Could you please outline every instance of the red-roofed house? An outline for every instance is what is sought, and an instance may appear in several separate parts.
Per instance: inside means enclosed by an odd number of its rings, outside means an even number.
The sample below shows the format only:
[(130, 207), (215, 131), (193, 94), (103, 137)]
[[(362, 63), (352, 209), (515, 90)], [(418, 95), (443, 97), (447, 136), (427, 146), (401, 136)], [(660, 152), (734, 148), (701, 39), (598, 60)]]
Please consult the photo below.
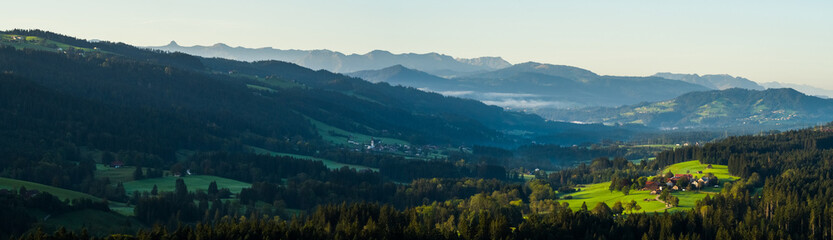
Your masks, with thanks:
[(679, 178), (686, 177), (689, 179), (693, 179), (693, 175), (691, 174), (675, 174), (675, 177), (679, 179)]
[(654, 181), (647, 181), (644, 186), (643, 190), (657, 190), (659, 187), (659, 183)]
[(110, 167), (115, 168), (119, 168), (123, 166), (125, 164), (121, 161), (117, 160), (115, 161), (114, 161), (110, 163)]

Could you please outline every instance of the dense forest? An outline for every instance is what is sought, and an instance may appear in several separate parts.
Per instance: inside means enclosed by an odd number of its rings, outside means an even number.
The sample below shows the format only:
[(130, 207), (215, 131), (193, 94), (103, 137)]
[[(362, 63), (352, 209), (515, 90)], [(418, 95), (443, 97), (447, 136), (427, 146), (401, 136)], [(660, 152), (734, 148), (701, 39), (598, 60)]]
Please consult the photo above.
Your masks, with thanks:
[[(275, 61), (248, 63), (145, 50), (118, 43), (95, 43), (46, 32), (17, 30), (3, 33), (38, 37), (0, 45), (0, 133), (0, 239), (486, 239), (833, 239), (833, 132), (830, 125), (808, 129), (733, 137), (706, 143), (715, 133), (694, 133), (699, 140), (679, 146), (641, 145), (616, 140), (636, 140), (655, 143), (681, 142), (686, 136), (651, 132), (621, 139), (637, 129), (549, 123), (530, 115), (508, 112), (471, 101), (361, 80)], [(610, 182), (610, 193), (642, 188), (648, 180), (663, 182), (673, 176), (661, 170), (670, 165), (692, 160), (728, 166), (729, 173), (741, 179), (729, 182), (711, 178), (723, 187), (687, 208), (670, 208), (665, 213), (641, 212), (637, 201), (569, 206), (565, 194), (584, 191), (582, 185)], [(96, 214), (114, 219), (103, 230), (95, 225), (49, 225), (50, 220), (73, 214)], [(403, 151), (378, 151), (373, 137), (398, 140)], [(352, 141), (362, 135), (370, 136), (370, 146), (333, 142), (334, 134)], [(592, 130), (598, 134), (539, 143), (534, 140), (571, 136)], [(72, 191), (76, 198), (26, 187)], [(674, 205), (676, 196), (664, 191), (657, 197)], [(134, 187), (140, 181), (152, 181), (152, 191)], [(511, 131), (519, 129), (542, 132), (536, 136)], [(240, 189), (228, 188), (223, 182), (244, 183)], [(194, 184), (195, 179), (208, 176), (216, 180)], [(432, 149), (431, 156), (413, 149)], [(354, 165), (333, 167), (331, 162)], [(64, 51), (53, 50), (60, 43)], [(691, 188), (681, 181), (679, 188)]]
[[(726, 184), (721, 193), (705, 197), (692, 210), (657, 214), (629, 212), (621, 206), (609, 206), (602, 203), (595, 206), (581, 206), (577, 212), (558, 202), (558, 196), (546, 180), (536, 180), (523, 183), (504, 182), (498, 179), (486, 182), (482, 180), (417, 180), (406, 186), (392, 186), (388, 196), (397, 196), (388, 200), (356, 199), (322, 203), (305, 215), (286, 218), (273, 218), (269, 213), (250, 211), (245, 214), (199, 214), (198, 210), (189, 217), (185, 208), (173, 208), (178, 201), (193, 205), (192, 197), (184, 190), (140, 201), (138, 209), (148, 206), (158, 206), (169, 201), (173, 209), (180, 209), (178, 221), (167, 223), (162, 221), (155, 227), (126, 235), (110, 236), (111, 239), (199, 239), (207, 237), (220, 239), (265, 238), (295, 239), (301, 238), (450, 239), (543, 239), (556, 237), (606, 239), (826, 239), (832, 238), (833, 203), (830, 152), (825, 143), (833, 134), (824, 128), (793, 131), (766, 136), (733, 138), (704, 146), (664, 152), (663, 157), (644, 166), (619, 163), (615, 160), (597, 160), (593, 168), (621, 169), (655, 168), (658, 164), (684, 161), (686, 153), (707, 155), (726, 154), (731, 158), (741, 158), (749, 147), (771, 153), (742, 157), (751, 166), (767, 166), (768, 161), (784, 162), (776, 169), (760, 167), (768, 171), (754, 172), (741, 180)], [(292, 199), (282, 195), (280, 186), (261, 183), (241, 195), (241, 202)], [(88, 237), (89, 233), (60, 230), (51, 234), (36, 230), (18, 239), (35, 239), (48, 236), (64, 239), (79, 239)], [(35, 199), (23, 200), (13, 192), (4, 194), (10, 201), (19, 203), (4, 205), (10, 207), (25, 206)], [(337, 181), (359, 180), (361, 173), (352, 173)], [(419, 199), (422, 195), (422, 202), (396, 202), (404, 198)], [(553, 172), (547, 179), (557, 179), (565, 172)], [(213, 212), (223, 213), (218, 210), (223, 203), (212, 204)], [(469, 191), (462, 190), (471, 182), (474, 188)], [(330, 173), (341, 176), (341, 169)], [(464, 188), (450, 187), (459, 184)]]

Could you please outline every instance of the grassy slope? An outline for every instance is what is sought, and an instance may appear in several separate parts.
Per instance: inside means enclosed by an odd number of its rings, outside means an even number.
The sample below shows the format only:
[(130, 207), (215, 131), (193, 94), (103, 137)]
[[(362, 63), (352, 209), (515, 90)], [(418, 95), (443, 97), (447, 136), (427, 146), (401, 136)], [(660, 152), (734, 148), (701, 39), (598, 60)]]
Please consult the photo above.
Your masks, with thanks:
[[(244, 188), (251, 187), (251, 184), (221, 177), (206, 175), (193, 175), (191, 176), (182, 177), (186, 184), (189, 191), (195, 191), (198, 189), (207, 190), (207, 189), (211, 181), (216, 181), (219, 188), (229, 188), (233, 194), (239, 193)], [(157, 186), (159, 191), (174, 191), (177, 177), (167, 176), (168, 177), (144, 179), (136, 181), (123, 182), (123, 184), (127, 194), (130, 195), (135, 191), (143, 192), (146, 191), (150, 192), (155, 184)]]
[[(366, 135), (352, 132), (346, 131), (324, 123), (311, 118), (307, 118), (316, 126), (319, 135), (325, 140), (330, 142), (336, 145), (348, 145), (348, 140), (345, 136), (351, 136), (351, 140), (352, 140), (361, 144), (368, 145), (370, 144), (371, 136)], [(372, 138), (379, 140), (384, 144), (406, 145), (410, 145), (409, 142), (397, 139), (390, 138), (376, 137)], [(330, 134), (331, 130), (335, 135)]]
[(695, 176), (701, 176), (704, 174), (698, 174), (697, 171), (703, 171), (703, 173), (713, 173), (719, 180), (724, 181), (734, 181), (740, 178), (729, 174), (727, 165), (711, 165), (714, 167), (711, 169), (707, 169), (707, 164), (701, 164), (696, 160), (693, 161), (683, 162), (669, 166), (663, 170), (663, 173), (670, 171), (676, 174), (683, 174), (687, 173), (692, 174)]
[[(100, 201), (103, 200), (91, 195), (66, 189), (49, 186), (31, 182), (6, 178), (0, 178), (0, 189), (17, 189), (21, 186), (25, 186), (29, 190), (37, 190), (43, 192), (48, 192), (53, 195), (62, 200), (69, 199), (69, 200), (82, 198), (89, 199), (96, 201)], [(133, 207), (130, 207), (123, 203), (113, 201), (109, 201), (109, 206), (112, 211), (125, 216), (133, 216)]]
[(283, 153), (275, 152), (260, 148), (256, 147), (251, 147), (255, 153), (260, 154), (267, 154), (275, 156), (287, 156), (295, 158), (316, 161), (323, 161), (324, 165), (331, 169), (337, 169), (341, 168), (345, 166), (358, 170), (365, 170), (365, 169), (373, 171), (379, 171), (379, 169), (361, 165), (357, 165), (340, 163), (334, 161), (302, 155)]
[[(640, 211), (649, 212), (662, 212), (665, 208), (664, 204), (657, 201), (648, 202), (643, 199), (654, 199), (657, 195), (650, 195), (648, 191), (630, 191), (630, 194), (626, 196), (622, 193), (617, 191), (609, 191), (610, 182), (599, 183), (587, 185), (578, 192), (570, 194), (566, 194), (562, 196), (573, 196), (573, 199), (560, 201), (570, 204), (571, 209), (576, 210), (580, 208), (583, 202), (587, 203), (588, 209), (592, 209), (598, 202), (604, 202), (611, 207), (618, 201), (627, 201), (636, 200), (642, 208)], [(712, 173), (719, 178), (721, 182), (734, 181), (740, 178), (729, 175), (727, 166), (723, 165), (713, 165), (713, 169), (706, 169), (707, 165), (701, 164), (697, 161), (690, 161), (672, 165), (663, 170), (663, 173), (669, 171), (678, 174), (686, 173), (688, 169), (694, 176), (702, 176), (695, 173), (701, 170), (705, 173)], [(699, 192), (688, 192), (678, 191), (671, 194), (680, 199), (679, 206), (668, 210), (671, 211), (683, 211), (688, 210), (694, 207), (696, 201), (702, 199), (708, 194), (719, 192), (722, 188), (712, 188), (708, 187)]]
[(48, 192), (62, 200), (67, 199), (73, 199), (84, 198), (96, 200), (100, 200), (100, 199), (91, 195), (75, 191), (54, 187), (36, 183), (25, 181), (0, 177), (0, 189), (17, 189), (22, 186), (29, 190), (37, 190), (43, 192)]
[[(58, 52), (58, 48), (65, 50), (72, 48), (78, 51), (89, 52), (100, 52), (107, 53), (96, 49), (83, 48), (62, 43), (51, 40), (46, 40), (46, 45), (54, 46), (54, 48), (39, 44), (38, 42), (42, 42), (43, 38), (31, 36), (26, 36), (7, 34), (0, 34), (0, 44), (4, 45), (8, 45), (13, 47), (17, 49), (31, 49), (35, 50), (44, 51)], [(15, 37), (25, 37), (26, 41), (24, 42), (11, 40)]]
[(643, 208), (640, 211), (650, 212), (661, 211), (665, 210), (665, 205), (657, 201), (646, 202), (644, 199), (654, 199), (657, 195), (650, 195), (648, 191), (631, 191), (629, 195), (624, 195), (623, 193), (616, 191), (611, 192), (608, 189), (610, 182), (600, 183), (587, 185), (578, 192), (566, 195), (573, 196), (573, 199), (559, 201), (569, 203), (571, 209), (578, 210), (584, 201), (587, 205), (588, 209), (592, 209), (598, 202), (603, 202), (612, 207), (618, 200), (624, 203), (634, 200)]
[(275, 90), (270, 88), (256, 85), (248, 84), (246, 84), (246, 86), (252, 89), (264, 91), (271, 92), (275, 92)]
[(112, 201), (107, 202), (109, 203), (108, 208), (109, 206), (110, 210), (116, 213), (126, 216), (134, 216), (134, 207), (136, 206), (129, 205), (126, 203)]
[(114, 183), (133, 181), (133, 173), (137, 167), (133, 166), (125, 166), (118, 168), (112, 168), (103, 164), (96, 164), (95, 177), (98, 179), (109, 178), (111, 183)]

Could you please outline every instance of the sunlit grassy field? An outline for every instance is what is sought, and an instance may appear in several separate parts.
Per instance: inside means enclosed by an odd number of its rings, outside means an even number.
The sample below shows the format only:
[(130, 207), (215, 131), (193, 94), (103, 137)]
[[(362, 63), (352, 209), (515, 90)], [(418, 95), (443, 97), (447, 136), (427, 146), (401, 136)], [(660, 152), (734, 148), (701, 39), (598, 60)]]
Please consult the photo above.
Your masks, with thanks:
[[(692, 174), (695, 176), (702, 176), (707, 173), (712, 173), (722, 181), (726, 180), (729, 181), (734, 181), (740, 178), (729, 174), (727, 165), (712, 165), (712, 169), (707, 169), (708, 164), (702, 164), (697, 160), (693, 161), (689, 161), (676, 164), (666, 167), (662, 173), (670, 171), (676, 174), (683, 174), (687, 173)], [(698, 174), (697, 171), (703, 171), (703, 174)]]
[[(571, 209), (576, 210), (580, 208), (582, 203), (586, 203), (588, 209), (592, 209), (598, 202), (604, 202), (609, 206), (613, 206), (618, 200), (624, 203), (634, 200), (643, 208), (639, 212), (661, 212), (665, 210), (665, 205), (658, 201), (644, 201), (644, 199), (654, 199), (657, 195), (650, 195), (650, 191), (630, 191), (629, 195), (625, 195), (621, 192), (608, 190), (610, 182), (585, 185), (579, 192), (561, 195), (562, 198), (561, 202), (565, 202), (569, 204)], [(662, 172), (670, 171), (676, 174), (683, 174), (687, 171), (696, 176), (703, 176), (696, 173), (701, 170), (705, 173), (712, 173), (719, 178), (721, 182), (734, 181), (740, 178), (729, 175), (727, 166), (723, 165), (712, 165), (713, 169), (706, 169), (707, 164), (700, 164), (699, 161), (690, 161), (672, 165), (665, 168)], [(708, 194), (712, 194), (720, 191), (722, 187), (719, 188), (707, 187), (700, 191), (677, 191), (671, 194), (680, 199), (679, 206), (667, 210), (672, 211), (683, 211), (688, 210), (694, 207), (697, 200), (703, 199)], [(574, 199), (563, 199), (566, 196), (572, 196)]]
[(617, 191), (609, 191), (610, 182), (600, 183), (587, 185), (578, 192), (564, 195), (562, 196), (572, 196), (573, 199), (559, 201), (568, 203), (571, 209), (576, 210), (580, 209), (582, 203), (586, 203), (588, 209), (592, 209), (598, 202), (604, 202), (611, 207), (618, 201), (625, 203), (635, 200), (642, 209), (638, 212), (649, 212), (664, 211), (665, 207), (663, 203), (656, 201), (644, 201), (644, 199), (654, 199), (657, 195), (650, 195), (648, 191), (631, 191), (629, 195), (625, 195), (621, 192)]

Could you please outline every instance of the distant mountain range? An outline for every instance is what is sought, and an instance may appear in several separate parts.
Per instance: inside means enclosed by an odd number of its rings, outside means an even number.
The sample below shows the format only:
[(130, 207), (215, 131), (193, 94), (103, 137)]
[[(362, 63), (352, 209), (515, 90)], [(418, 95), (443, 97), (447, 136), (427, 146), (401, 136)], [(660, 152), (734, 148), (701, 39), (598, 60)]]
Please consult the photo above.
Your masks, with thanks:
[(825, 98), (829, 98), (833, 97), (833, 90), (823, 89), (808, 85), (799, 84), (795, 84), (775, 82), (769, 82), (765, 83), (760, 84), (767, 88), (792, 88), (808, 95), (820, 97)]
[(450, 79), (440, 77), (426, 73), (421, 71), (408, 68), (402, 65), (396, 65), (378, 70), (367, 70), (350, 73), (346, 75), (363, 79), (374, 83), (385, 82), (394, 85), (399, 85), (412, 87), (429, 86), (448, 86), (450, 87), (454, 85), (454, 81)]
[(826, 98), (833, 96), (833, 90), (829, 90), (807, 85), (776, 82), (758, 83), (745, 78), (732, 76), (725, 74), (706, 75), (690, 74), (679, 74), (669, 73), (658, 73), (653, 76), (676, 80), (680, 80), (705, 86), (712, 89), (719, 90), (723, 90), (733, 88), (740, 88), (754, 90), (758, 90), (784, 88), (791, 88), (808, 95)]
[[(453, 97), (382, 83), (375, 83), (327, 71), (317, 71), (290, 63), (272, 60), (268, 61), (247, 62), (218, 58), (205, 58), (185, 54), (154, 51), (125, 44), (102, 41), (93, 42), (38, 30), (15, 30), (0, 33), (0, 75), (17, 89), (37, 88), (38, 96), (27, 95), (36, 90), (9, 90), (16, 95), (6, 97), (28, 101), (42, 101), (35, 105), (0, 102), (0, 119), (15, 119), (21, 123), (0, 128), (0, 142), (0, 146), (18, 146), (21, 139), (34, 139), (26, 143), (38, 144), (37, 139), (64, 139), (79, 146), (105, 147), (115, 146), (110, 136), (138, 136), (135, 142), (120, 142), (112, 150), (126, 149), (135, 150), (152, 149), (154, 154), (170, 156), (178, 149), (243, 149), (243, 145), (251, 145), (274, 151), (308, 154), (336, 145), (341, 146), (354, 136), (368, 136), (415, 144), (451, 145), (474, 144), (514, 146), (532, 142), (571, 145), (608, 139), (627, 140), (646, 128), (614, 128), (601, 125), (582, 125), (548, 121), (536, 115), (510, 111), (473, 100)], [(64, 125), (79, 126), (70, 133), (59, 129)], [(58, 103), (66, 103), (66, 109), (59, 111), (46, 106), (64, 106)]]
[[(223, 58), (244, 61), (278, 60), (293, 63), (312, 69), (321, 69), (362, 78), (374, 82), (383, 82), (438, 92), (447, 95), (476, 99), (486, 103), (519, 110), (526, 110), (540, 113), (547, 108), (573, 108), (589, 106), (604, 106), (609, 107), (669, 99), (691, 91), (720, 90), (735, 88), (756, 90), (790, 87), (809, 95), (824, 97), (833, 96), (833, 91), (805, 85), (789, 84), (775, 82), (760, 84), (745, 78), (721, 74), (702, 75), (661, 72), (648, 77), (631, 77), (599, 76), (588, 70), (567, 66), (532, 63), (522, 63), (514, 66), (500, 57), (458, 58), (437, 53), (417, 54), (413, 53), (397, 54), (381, 50), (375, 50), (365, 54), (346, 54), (329, 50), (284, 50), (272, 48), (256, 48), (233, 47), (220, 43), (209, 46), (181, 46), (173, 41), (168, 45), (148, 48), (173, 52), (180, 52), (210, 58)], [(659, 78), (684, 82), (704, 87), (682, 85), (673, 81), (662, 82)], [(498, 71), (510, 67), (514, 68), (502, 72)]]
[(698, 84), (716, 90), (723, 90), (733, 88), (740, 88), (754, 90), (764, 90), (764, 87), (748, 79), (740, 77), (735, 77), (725, 74), (710, 75), (686, 74), (677, 74), (664, 72), (666, 73), (658, 73), (652, 76), (659, 77), (668, 79), (677, 80)]
[(394, 54), (390, 52), (381, 50), (375, 50), (365, 54), (353, 54), (347, 55), (339, 52), (328, 50), (284, 50), (271, 48), (260, 48), (256, 49), (239, 47), (233, 47), (220, 43), (210, 46), (193, 46), (189, 47), (181, 46), (173, 41), (168, 45), (150, 48), (164, 51), (179, 52), (205, 57), (214, 57), (245, 61), (278, 60), (293, 63), (316, 70), (321, 69), (339, 73), (352, 72), (371, 69), (379, 69), (396, 65), (401, 65), (443, 76), (455, 76), (461, 74), (494, 70), (511, 66), (511, 64), (499, 57), (485, 57), (469, 59), (457, 58), (446, 55), (435, 53), (417, 54), (413, 53), (401, 54)]
[(602, 123), (609, 124), (636, 124), (667, 129), (683, 129), (760, 128), (785, 129), (808, 126), (833, 121), (833, 100), (809, 96), (788, 88), (781, 89), (755, 90), (734, 88), (730, 89), (688, 93), (670, 100), (650, 103), (645, 103), (614, 108), (589, 108), (577, 110), (566, 110), (554, 111), (550, 118), (566, 121)]
[(528, 62), (497, 70), (447, 79), (399, 65), (378, 70), (371, 70), (348, 73), (348, 75), (365, 79), (372, 82), (384, 82), (438, 92), (447, 95), (471, 98), (490, 104), (517, 110), (525, 110), (539, 112), (543, 109), (591, 106), (616, 106), (668, 99), (693, 91), (705, 91), (710, 89), (701, 85), (656, 77), (635, 77), (601, 76), (587, 70), (575, 67)]

